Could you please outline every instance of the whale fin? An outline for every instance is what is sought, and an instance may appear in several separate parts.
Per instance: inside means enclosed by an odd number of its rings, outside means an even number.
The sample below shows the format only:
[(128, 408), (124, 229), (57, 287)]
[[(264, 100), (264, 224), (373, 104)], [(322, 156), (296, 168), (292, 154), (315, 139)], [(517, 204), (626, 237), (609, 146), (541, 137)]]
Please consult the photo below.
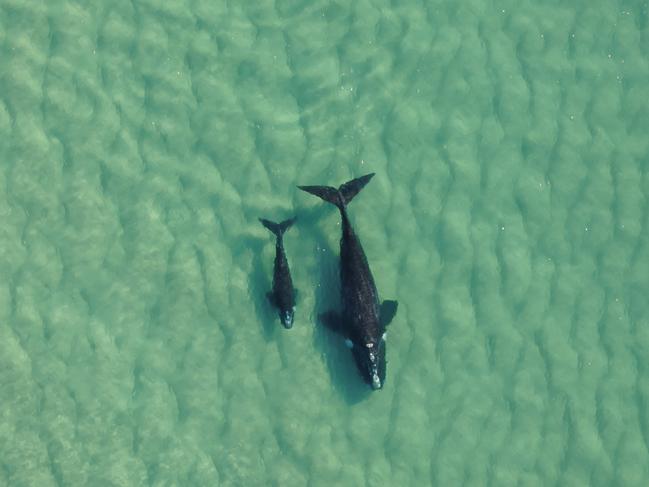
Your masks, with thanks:
[(360, 191), (370, 180), (374, 176), (374, 172), (364, 176), (354, 179), (343, 184), (338, 189), (328, 186), (298, 186), (298, 188), (319, 197), (325, 201), (335, 205), (342, 210)]
[(337, 312), (332, 310), (326, 312), (319, 315), (319, 321), (331, 330), (337, 333), (342, 333), (342, 322), (341, 315)]
[(273, 292), (270, 291), (266, 293), (266, 296), (271, 305), (276, 306), (276, 301)]
[(276, 223), (266, 219), (259, 218), (260, 221), (264, 226), (278, 237), (281, 237), (285, 232), (287, 230), (291, 227), (296, 220), (296, 217), (294, 217), (284, 221), (280, 223)]
[(342, 196), (344, 205), (346, 205), (352, 201), (352, 200), (371, 179), (374, 175), (374, 173), (371, 173), (364, 176), (357, 178), (345, 183), (339, 187), (339, 191)]
[(319, 197), (324, 200), (340, 208), (340, 200), (339, 191), (335, 188), (327, 186), (298, 186), (298, 188)]
[(387, 327), (393, 319), (396, 314), (398, 306), (398, 302), (393, 300), (384, 300), (380, 308), (380, 323), (383, 328)]

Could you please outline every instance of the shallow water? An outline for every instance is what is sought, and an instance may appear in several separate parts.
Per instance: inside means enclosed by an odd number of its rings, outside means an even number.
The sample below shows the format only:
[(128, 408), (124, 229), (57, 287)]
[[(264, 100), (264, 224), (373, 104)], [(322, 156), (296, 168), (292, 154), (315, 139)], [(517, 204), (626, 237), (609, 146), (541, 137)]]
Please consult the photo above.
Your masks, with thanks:
[[(0, 486), (259, 485), (495, 485), (646, 485), (649, 481), (649, 137), (649, 8), (644, 2), (418, 1), (175, 1), (98, 2), (4, 0), (0, 5), (0, 395)], [(343, 341), (315, 324), (317, 314), (337, 304), (339, 219), (335, 209), (296, 189), (296, 184), (337, 184), (369, 172), (378, 174), (349, 207), (383, 298), (401, 303), (388, 337), (388, 376), (385, 390), (373, 393), (361, 382)], [(272, 277), (273, 237), (256, 218), (284, 219), (296, 213), (299, 222), (284, 237), (299, 297), (294, 329), (284, 331), (265, 298)]]

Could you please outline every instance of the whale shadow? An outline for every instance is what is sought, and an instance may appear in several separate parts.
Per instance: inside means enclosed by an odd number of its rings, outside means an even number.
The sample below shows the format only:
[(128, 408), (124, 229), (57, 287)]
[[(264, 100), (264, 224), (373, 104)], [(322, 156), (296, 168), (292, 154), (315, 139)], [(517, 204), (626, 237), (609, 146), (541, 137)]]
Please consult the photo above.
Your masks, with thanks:
[[(263, 335), (267, 342), (275, 338), (278, 328), (281, 327), (276, 310), (269, 302), (266, 295), (272, 289), (272, 273), (270, 278), (267, 271), (268, 266), (264, 264), (263, 255), (264, 245), (270, 245), (271, 237), (267, 239), (256, 237), (249, 235), (242, 235), (238, 240), (238, 246), (242, 249), (249, 249), (252, 253), (252, 259), (251, 263), (252, 267), (248, 275), (248, 287), (255, 314), (258, 320), (261, 324)], [(272, 244), (274, 248), (274, 242)]]
[(299, 217), (305, 232), (309, 233), (317, 243), (315, 248), (316, 268), (314, 319), (315, 332), (313, 336), (314, 346), (322, 358), (325, 364), (334, 387), (347, 403), (352, 405), (367, 399), (372, 392), (369, 386), (365, 384), (359, 374), (351, 352), (345, 344), (343, 336), (327, 328), (319, 319), (320, 315), (330, 310), (340, 311), (341, 307), (340, 294), (339, 255), (328, 243), (329, 239), (321, 228), (320, 222), (329, 212), (327, 207), (321, 206), (315, 208), (301, 211)]

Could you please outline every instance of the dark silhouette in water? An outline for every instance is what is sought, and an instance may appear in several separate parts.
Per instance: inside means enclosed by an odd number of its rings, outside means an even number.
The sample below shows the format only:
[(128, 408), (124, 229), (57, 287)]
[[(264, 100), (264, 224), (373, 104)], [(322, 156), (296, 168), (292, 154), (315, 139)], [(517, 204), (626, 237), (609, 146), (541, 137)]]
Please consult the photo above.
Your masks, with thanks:
[(295, 222), (295, 218), (284, 221), (278, 224), (265, 219), (260, 218), (261, 223), (268, 229), (276, 235), (276, 252), (274, 264), (272, 291), (267, 293), (267, 297), (271, 304), (278, 309), (280, 319), (285, 328), (290, 329), (293, 325), (296, 293), (292, 281), (288, 264), (283, 245), (283, 235), (288, 228)]
[(386, 355), (385, 332), (386, 326), (390, 323), (397, 311), (397, 302), (387, 300), (380, 304), (374, 280), (361, 244), (353, 229), (348, 217), (346, 207), (374, 175), (373, 173), (350, 181), (337, 188), (325, 186), (297, 186), (302, 190), (310, 193), (338, 207), (342, 220), (342, 234), (340, 244), (340, 268), (342, 312), (329, 311), (320, 316), (321, 321), (328, 327), (344, 336), (349, 345), (361, 376), (373, 389), (381, 389), (385, 383), (386, 371)]

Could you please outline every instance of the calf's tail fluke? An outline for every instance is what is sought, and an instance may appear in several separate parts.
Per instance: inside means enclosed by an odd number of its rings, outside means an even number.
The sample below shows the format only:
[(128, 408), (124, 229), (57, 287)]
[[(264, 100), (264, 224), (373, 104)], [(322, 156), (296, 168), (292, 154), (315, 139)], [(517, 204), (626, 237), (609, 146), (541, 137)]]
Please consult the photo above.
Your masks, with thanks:
[(296, 217), (294, 217), (284, 221), (280, 223), (276, 223), (262, 218), (259, 219), (262, 224), (269, 230), (274, 233), (277, 237), (281, 237), (294, 223), (296, 221)]
[(371, 179), (375, 173), (371, 173), (364, 176), (354, 179), (343, 184), (338, 189), (327, 186), (298, 186), (298, 188), (319, 197), (324, 200), (336, 206), (341, 210), (351, 202), (352, 200)]

